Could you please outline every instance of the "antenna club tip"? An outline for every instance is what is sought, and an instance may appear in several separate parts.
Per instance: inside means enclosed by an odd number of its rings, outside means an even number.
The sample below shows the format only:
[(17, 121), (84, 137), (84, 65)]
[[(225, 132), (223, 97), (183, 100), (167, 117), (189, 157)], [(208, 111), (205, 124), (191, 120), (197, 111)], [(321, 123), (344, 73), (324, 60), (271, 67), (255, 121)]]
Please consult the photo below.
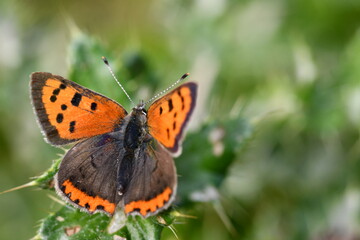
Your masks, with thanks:
[(107, 59), (105, 59), (107, 58), (103, 56), (101, 57), (105, 64), (108, 65), (109, 64)]
[(189, 76), (191, 74), (189, 73), (185, 73), (181, 78), (182, 80)]

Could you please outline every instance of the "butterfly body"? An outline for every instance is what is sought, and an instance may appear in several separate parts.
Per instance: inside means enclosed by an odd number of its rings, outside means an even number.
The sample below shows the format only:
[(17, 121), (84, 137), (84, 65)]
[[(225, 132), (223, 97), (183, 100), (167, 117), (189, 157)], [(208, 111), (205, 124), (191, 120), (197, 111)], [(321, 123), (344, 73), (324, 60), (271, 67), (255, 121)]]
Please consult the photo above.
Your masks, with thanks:
[(63, 78), (49, 73), (34, 73), (31, 77), (31, 93), (34, 107), (39, 121), (47, 140), (54, 145), (61, 145), (73, 142), (77, 142), (65, 155), (60, 165), (59, 170), (55, 177), (55, 186), (59, 195), (72, 205), (90, 213), (101, 212), (112, 215), (118, 205), (122, 207), (127, 215), (139, 215), (146, 217), (154, 215), (170, 206), (175, 197), (177, 185), (176, 167), (171, 156), (180, 151), (180, 143), (184, 128), (193, 110), (195, 104), (197, 85), (193, 83), (187, 83), (179, 87), (153, 103), (147, 111), (142, 103), (134, 107), (130, 115), (117, 103), (101, 95)]

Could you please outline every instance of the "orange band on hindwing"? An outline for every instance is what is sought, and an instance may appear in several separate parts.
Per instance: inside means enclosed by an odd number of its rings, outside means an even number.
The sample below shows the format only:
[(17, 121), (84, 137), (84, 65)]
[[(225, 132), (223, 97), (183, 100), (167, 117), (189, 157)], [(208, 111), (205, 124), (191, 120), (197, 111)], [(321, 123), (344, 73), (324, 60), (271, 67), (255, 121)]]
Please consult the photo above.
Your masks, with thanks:
[(87, 194), (74, 186), (70, 180), (69, 179), (64, 182), (63, 181), (61, 188), (61, 192), (62, 190), (72, 202), (80, 206), (81, 207), (85, 208), (91, 213), (96, 212), (94, 211), (98, 210), (104, 211), (112, 215), (114, 213), (116, 205), (115, 203), (112, 203), (107, 200), (102, 198), (98, 196), (92, 197)]
[(136, 211), (140, 213), (141, 215), (145, 217), (148, 212), (154, 213), (153, 212), (162, 207), (169, 201), (172, 191), (168, 186), (165, 190), (154, 198), (147, 201), (140, 200), (138, 201), (133, 201), (125, 205), (125, 213), (128, 214)]

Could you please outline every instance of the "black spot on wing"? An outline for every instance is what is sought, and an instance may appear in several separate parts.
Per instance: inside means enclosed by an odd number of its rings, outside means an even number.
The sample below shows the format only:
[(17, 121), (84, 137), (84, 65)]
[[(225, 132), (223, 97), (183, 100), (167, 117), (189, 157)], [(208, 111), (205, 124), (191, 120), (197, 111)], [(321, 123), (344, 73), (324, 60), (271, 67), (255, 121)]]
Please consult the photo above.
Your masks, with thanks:
[(99, 210), (104, 210), (104, 206), (102, 205), (97, 205), (96, 209)]
[(69, 132), (72, 133), (75, 131), (75, 127), (76, 121), (71, 121), (69, 125)]
[(173, 104), (172, 99), (169, 99), (168, 102), (169, 108), (169, 112), (171, 112), (173, 108)]
[(80, 167), (79, 169), (80, 175), (81, 173), (81, 178), (84, 179), (85, 179), (86, 175), (86, 172), (85, 172), (83, 167)]
[(97, 108), (97, 103), (93, 102), (91, 104), (91, 110), (95, 111)]
[(63, 104), (62, 103), (61, 108), (62, 110), (66, 110), (67, 109), (67, 105)]
[(82, 98), (82, 95), (78, 93), (75, 93), (71, 101), (71, 103), (72, 105), (77, 107), (77, 105), (78, 107), (80, 103)]
[(135, 209), (131, 212), (140, 212), (142, 210), (139, 208), (133, 208)]
[(94, 159), (93, 155), (91, 155), (91, 161), (90, 162), (91, 164), (95, 169), (98, 168), (97, 164), (95, 162), (95, 157)]
[(60, 88), (55, 89), (53, 91), (53, 95), (58, 95), (60, 91)]
[(181, 94), (181, 92), (179, 89), (177, 92), (181, 99), (182, 105), (182, 110), (186, 109), (185, 108), (185, 103), (184, 98)]
[(64, 114), (61, 113), (57, 114), (57, 115), (56, 119), (57, 123), (62, 123), (63, 119), (63, 115)]
[(52, 102), (55, 102), (57, 99), (58, 98), (54, 95), (53, 94), (50, 98), (51, 103)]
[(160, 109), (160, 116), (162, 114), (163, 110), (163, 109), (160, 105), (159, 111)]

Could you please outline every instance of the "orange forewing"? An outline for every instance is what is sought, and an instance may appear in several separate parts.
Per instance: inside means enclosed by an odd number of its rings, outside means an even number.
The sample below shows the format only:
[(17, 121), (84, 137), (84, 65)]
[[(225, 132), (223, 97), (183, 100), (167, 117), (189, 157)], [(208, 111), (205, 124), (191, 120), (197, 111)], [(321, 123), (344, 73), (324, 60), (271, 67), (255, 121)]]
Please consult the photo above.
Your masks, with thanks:
[(87, 138), (97, 135), (113, 131), (117, 128), (127, 114), (125, 109), (120, 105), (108, 98), (83, 87), (71, 81), (65, 79), (59, 76), (48, 73), (40, 72), (36, 72), (31, 75), (31, 95), (35, 110), (40, 124), (48, 140), (51, 144), (58, 145), (66, 144), (80, 139)]
[(180, 143), (184, 129), (194, 109), (197, 92), (197, 84), (191, 82), (184, 84), (166, 95), (153, 103), (148, 110), (148, 121), (149, 131), (151, 135), (170, 151), (174, 153), (178, 152)]

